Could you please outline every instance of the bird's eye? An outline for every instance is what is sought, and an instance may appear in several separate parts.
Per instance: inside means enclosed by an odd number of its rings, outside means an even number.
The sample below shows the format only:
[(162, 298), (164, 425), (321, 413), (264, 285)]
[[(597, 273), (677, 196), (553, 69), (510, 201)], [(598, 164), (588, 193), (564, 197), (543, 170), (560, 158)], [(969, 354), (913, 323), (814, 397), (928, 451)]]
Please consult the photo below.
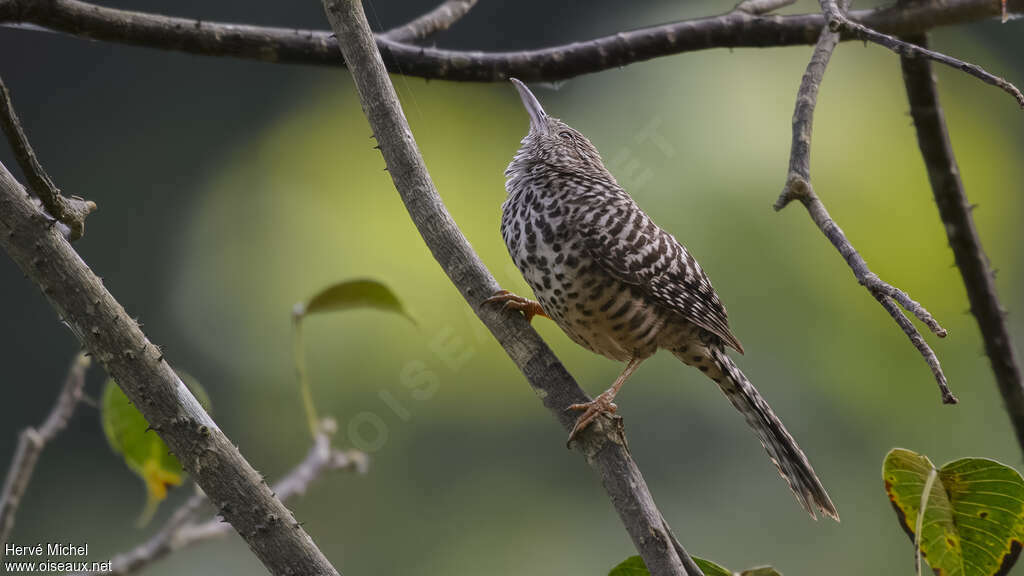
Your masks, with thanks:
[(574, 140), (573, 135), (568, 131), (561, 131), (559, 134), (560, 137), (565, 140), (570, 142)]

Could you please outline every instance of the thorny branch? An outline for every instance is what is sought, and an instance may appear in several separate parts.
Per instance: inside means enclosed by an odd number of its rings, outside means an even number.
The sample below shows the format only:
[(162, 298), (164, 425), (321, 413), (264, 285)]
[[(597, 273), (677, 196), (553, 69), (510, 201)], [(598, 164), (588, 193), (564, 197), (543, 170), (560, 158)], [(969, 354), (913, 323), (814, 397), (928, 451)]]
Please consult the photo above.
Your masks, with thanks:
[[(207, 501), (206, 495), (197, 489), (195, 494), (177, 509), (155, 535), (131, 550), (117, 555), (111, 559), (111, 569), (106, 574), (113, 576), (124, 576), (135, 573), (170, 554), (202, 542), (227, 536), (233, 529), (218, 516), (199, 522), (194, 519), (197, 512)], [(330, 440), (337, 427), (333, 420), (326, 419), (321, 422), (319, 431), (305, 459), (274, 485), (273, 489), (278, 498), (285, 501), (304, 494), (313, 482), (329, 471), (353, 471), (364, 475), (367, 468), (367, 455), (358, 451), (343, 451), (331, 448)], [(91, 573), (80, 573), (72, 576), (86, 576)]]
[[(525, 81), (556, 81), (668, 55), (714, 48), (761, 47), (814, 44), (826, 21), (821, 13), (786, 16), (760, 16), (744, 10), (734, 10), (727, 14), (641, 28), (562, 46), (514, 52), (490, 52), (451, 50), (410, 45), (378, 35), (377, 42), (388, 70), (410, 76), (463, 81), (498, 82), (513, 76)], [(253, 59), (268, 62), (342, 66), (329, 31), (269, 27), (204, 21), (110, 8), (75, 0), (0, 0), (0, 22), (28, 24), (85, 38), (199, 54)], [(1002, 8), (991, 0), (945, 0), (941, 2), (915, 2), (849, 13), (849, 20), (889, 34), (914, 34), (937, 27), (999, 17)], [(1024, 12), (1024, 0), (1009, 0), (1006, 7), (1010, 13)], [(856, 33), (844, 32), (841, 40), (857, 39)]]
[(153, 344), (61, 234), (51, 228), (46, 217), (2, 164), (0, 164), (0, 246), (41, 290), (60, 317), (130, 399), (181, 462), (186, 471), (199, 484), (272, 575), (279, 576), (298, 573), (330, 576), (338, 573), (286, 507), (277, 499), (256, 471), (201, 406)]
[[(804, 205), (814, 222), (844, 258), (860, 284), (866, 287), (901, 328), (928, 364), (939, 386), (943, 403), (954, 404), (958, 401), (950, 391), (937, 357), (917, 329), (896, 304), (913, 314), (939, 337), (946, 337), (946, 332), (922, 305), (913, 300), (904, 292), (883, 281), (870, 270), (862, 256), (858, 253), (832, 218), (812, 187), (810, 175), (810, 159), (813, 118), (819, 88), (832, 53), (838, 42), (839, 32), (826, 25), (821, 31), (820, 36), (800, 85), (793, 117), (792, 140), (789, 170), (786, 184), (774, 206), (778, 212), (796, 198)], [(834, 1), (822, 0), (823, 10), (828, 11), (826, 4), (836, 5)]]
[[(217, 507), (273, 576), (286, 576), (297, 572), (319, 576), (339, 576), (336, 570), (289, 511), (272, 492), (263, 479), (206, 412), (164, 358), (163, 353), (144, 335), (138, 322), (132, 319), (60, 232), (53, 229), (52, 220), (0, 162), (0, 245), (28, 278), (39, 287), (59, 317), (112, 378)], [(9, 100), (4, 98), (6, 117), (17, 119)], [(28, 143), (19, 128), (17, 142)]]
[[(360, 0), (324, 0), (324, 7), (356, 85), (362, 107), (376, 138), (395, 187), (426, 244), (452, 282), (517, 365), (545, 405), (566, 429), (571, 428), (576, 417), (566, 409), (572, 404), (585, 401), (587, 397), (556, 357), (520, 314), (511, 315), (483, 305), (483, 301), (498, 290), (498, 284), (469, 244), (448, 212), (432, 181), (397, 98), (365, 18)], [(651, 573), (656, 576), (699, 576), (701, 571), (681, 546), (677, 546), (626, 446), (624, 434), (614, 419), (601, 418), (574, 443), (601, 478), (607, 493)]]
[(73, 360), (58, 398), (46, 419), (38, 428), (28, 427), (21, 432), (15, 454), (8, 472), (0, 498), (0, 560), (4, 555), (4, 546), (8, 541), (15, 522), (15, 517), (22, 498), (29, 484), (36, 465), (45, 446), (57, 436), (67, 425), (82, 395), (87, 370), (91, 362), (89, 357), (84, 353), (79, 353)]
[[(1019, 361), (1004, 316), (995, 285), (994, 275), (977, 232), (950, 139), (931, 66), (927, 60), (903, 57), (901, 61), (905, 86), (921, 152), (941, 218), (970, 302), (972, 312), (978, 323), (990, 363), (1019, 443), (1024, 450), (1024, 388)], [(927, 48), (927, 36), (922, 35), (905, 38), (910, 42)]]
[(29, 186), (39, 199), (47, 212), (55, 219), (68, 227), (67, 237), (71, 241), (77, 240), (84, 233), (85, 219), (96, 207), (96, 203), (74, 196), (65, 198), (39, 162), (22, 127), (13, 105), (9, 91), (0, 77), (0, 123), (22, 171), (28, 181)]
[(902, 40), (879, 32), (849, 19), (838, 6), (835, 0), (822, 0), (821, 5), (828, 22), (829, 29), (835, 32), (849, 31), (853, 33), (863, 40), (872, 42), (884, 47), (900, 55), (903, 59), (926, 58), (946, 65), (975, 77), (986, 83), (999, 87), (1014, 97), (1020, 106), (1024, 109), (1024, 94), (1012, 84), (1001, 78), (993, 75), (980, 67)]

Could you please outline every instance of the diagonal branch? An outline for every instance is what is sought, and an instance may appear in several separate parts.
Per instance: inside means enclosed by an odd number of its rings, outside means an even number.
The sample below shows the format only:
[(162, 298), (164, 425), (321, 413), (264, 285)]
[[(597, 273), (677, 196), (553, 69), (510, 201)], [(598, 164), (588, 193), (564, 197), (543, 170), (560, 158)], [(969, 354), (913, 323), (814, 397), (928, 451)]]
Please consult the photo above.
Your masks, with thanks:
[[(360, 0), (324, 0), (325, 9), (345, 59), (349, 63), (363, 109), (375, 136), (395, 186), (420, 234), (449, 278), (524, 374), (538, 396), (565, 429), (571, 429), (576, 417), (568, 411), (569, 405), (586, 401), (587, 397), (563, 366), (521, 315), (505, 313), (483, 305), (483, 301), (498, 290), (499, 286), (461, 232), (444, 205), (431, 179), (397, 98), (365, 18)], [(620, 422), (603, 417), (574, 443), (601, 478), (605, 489), (651, 573), (657, 576), (701, 575), (701, 571), (681, 547), (677, 548), (637, 466), (630, 456)]]
[[(156, 534), (131, 550), (112, 557), (110, 570), (104, 573), (111, 576), (124, 576), (136, 573), (168, 555), (201, 542), (227, 536), (232, 528), (217, 516), (199, 523), (194, 522), (194, 516), (201, 506), (207, 502), (205, 494), (197, 490), (193, 496), (178, 508)], [(320, 425), (320, 429), (305, 459), (276, 484), (273, 489), (279, 499), (285, 501), (304, 494), (312, 483), (328, 471), (349, 470), (365, 474), (367, 462), (365, 453), (354, 451), (342, 451), (331, 448), (330, 439), (336, 426), (332, 420), (323, 420)], [(72, 576), (85, 576), (92, 573), (80, 573)]]
[(49, 227), (47, 218), (30, 199), (25, 190), (0, 163), (0, 246), (42, 291), (62, 319), (111, 376), (181, 462), (183, 466), (249, 546), (271, 574), (281, 576), (299, 573), (320, 576), (337, 576), (337, 571), (245, 458), (200, 405), (143, 332), (61, 234)]
[[(997, 293), (993, 274), (976, 229), (949, 136), (930, 63), (926, 60), (903, 57), (901, 61), (905, 85), (919, 145), (942, 221), (959, 270), (963, 279), (972, 312), (978, 323), (990, 363), (1019, 443), (1024, 450), (1024, 385), (1019, 362)], [(910, 42), (927, 47), (927, 36), (921, 35), (906, 38)]]
[(1020, 106), (1024, 109), (1024, 94), (1012, 84), (1002, 78), (993, 75), (979, 66), (951, 57), (879, 32), (849, 19), (837, 5), (836, 0), (825, 0), (820, 3), (831, 30), (837, 32), (845, 31), (854, 33), (860, 38), (880, 45), (900, 55), (903, 60), (918, 58), (930, 59), (966, 73), (1005, 91), (1015, 98)]
[(12, 103), (9, 91), (0, 77), (0, 123), (19, 164), (28, 181), (29, 186), (40, 200), (49, 214), (69, 228), (68, 239), (73, 242), (84, 234), (85, 218), (97, 208), (95, 203), (75, 196), (63, 197), (60, 192), (37, 158), (21, 125)]
[(36, 465), (45, 446), (57, 436), (67, 425), (82, 395), (86, 373), (91, 361), (84, 353), (79, 353), (73, 361), (68, 371), (64, 385), (50, 413), (39, 428), (30, 427), (23, 430), (19, 437), (19, 441), (0, 496), (0, 559), (3, 559), (5, 546), (13, 529), (16, 514), (23, 495), (29, 484)]
[(943, 403), (954, 404), (958, 401), (949, 389), (938, 359), (914, 325), (899, 308), (896, 303), (914, 315), (940, 337), (944, 337), (946, 332), (922, 305), (913, 300), (904, 292), (883, 281), (869, 269), (863, 257), (858, 253), (832, 218), (812, 187), (810, 180), (810, 158), (813, 117), (820, 85), (832, 53), (838, 41), (839, 33), (826, 26), (822, 28), (819, 39), (800, 84), (793, 119), (791, 154), (787, 182), (774, 207), (778, 212), (793, 200), (799, 200), (805, 207), (814, 222), (844, 258), (860, 284), (866, 287), (898, 324), (928, 364), (939, 386)]
[(449, 28), (466, 14), (479, 0), (447, 0), (435, 9), (422, 15), (402, 26), (394, 28), (379, 35), (395, 42), (403, 42), (407, 43), (423, 39)]
[[(524, 81), (556, 81), (668, 55), (715, 48), (762, 47), (814, 44), (826, 21), (821, 13), (786, 16), (757, 16), (738, 9), (727, 14), (647, 27), (561, 46), (514, 52), (489, 52), (450, 50), (409, 45), (378, 37), (377, 42), (389, 71), (427, 78), (483, 82), (505, 81), (512, 75)], [(268, 62), (343, 66), (329, 31), (296, 29), (213, 22), (109, 8), (75, 0), (0, 0), (0, 22), (26, 23), (85, 38), (198, 54), (253, 59)], [(923, 32), (932, 28), (999, 17), (1002, 8), (991, 0), (945, 0), (941, 2), (917, 2), (849, 13), (849, 19), (876, 30), (897, 35)], [(1011, 13), (1024, 12), (1024, 0), (1008, 0), (1007, 7)], [(851, 40), (857, 36), (847, 31), (840, 39)]]

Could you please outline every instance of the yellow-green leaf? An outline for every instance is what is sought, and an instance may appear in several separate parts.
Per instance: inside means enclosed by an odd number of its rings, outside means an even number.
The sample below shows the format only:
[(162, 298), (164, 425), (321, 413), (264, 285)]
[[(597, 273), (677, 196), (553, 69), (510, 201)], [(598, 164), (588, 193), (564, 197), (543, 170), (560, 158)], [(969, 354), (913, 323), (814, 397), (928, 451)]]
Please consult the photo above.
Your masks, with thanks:
[(311, 314), (362, 308), (371, 308), (398, 313), (415, 323), (413, 317), (407, 312), (402, 303), (392, 291), (385, 285), (375, 280), (361, 279), (340, 282), (325, 288), (310, 298), (307, 302), (299, 303), (295, 306), (294, 314), (297, 318)]
[[(922, 520), (920, 542), (921, 554), (937, 576), (999, 576), (1007, 574), (1017, 559), (1024, 541), (1024, 480), (1016, 470), (993, 460), (981, 458), (965, 458), (948, 463), (938, 470), (927, 499)], [(902, 526), (913, 542), (925, 484), (935, 467), (927, 457), (904, 449), (894, 449), (886, 456), (883, 466), (883, 478), (886, 491)]]
[[(104, 431), (111, 448), (123, 457), (127, 466), (143, 480), (147, 493), (147, 501), (138, 521), (140, 526), (147, 524), (161, 502), (166, 498), (169, 488), (182, 484), (185, 473), (176, 457), (171, 454), (162, 439), (151, 429), (143, 416), (111, 378), (105, 385), (101, 406), (101, 418)], [(209, 409), (209, 398), (194, 378), (179, 371), (181, 378), (204, 407)]]
[[(612, 569), (608, 576), (651, 576), (640, 556), (631, 556)], [(732, 572), (713, 562), (697, 557), (692, 557), (705, 576), (737, 576)], [(781, 574), (769, 567), (759, 567), (737, 574), (741, 576), (781, 576)]]

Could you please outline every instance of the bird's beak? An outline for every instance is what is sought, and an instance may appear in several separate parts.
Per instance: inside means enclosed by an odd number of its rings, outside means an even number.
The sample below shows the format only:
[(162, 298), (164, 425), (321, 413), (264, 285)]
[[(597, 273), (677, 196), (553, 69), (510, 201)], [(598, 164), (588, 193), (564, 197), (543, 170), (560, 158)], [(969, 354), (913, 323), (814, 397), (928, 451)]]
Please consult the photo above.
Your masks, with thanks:
[(537, 99), (524, 83), (515, 78), (510, 78), (510, 81), (514, 84), (529, 115), (531, 130), (541, 133), (545, 133), (548, 127), (547, 120), (547, 115)]

